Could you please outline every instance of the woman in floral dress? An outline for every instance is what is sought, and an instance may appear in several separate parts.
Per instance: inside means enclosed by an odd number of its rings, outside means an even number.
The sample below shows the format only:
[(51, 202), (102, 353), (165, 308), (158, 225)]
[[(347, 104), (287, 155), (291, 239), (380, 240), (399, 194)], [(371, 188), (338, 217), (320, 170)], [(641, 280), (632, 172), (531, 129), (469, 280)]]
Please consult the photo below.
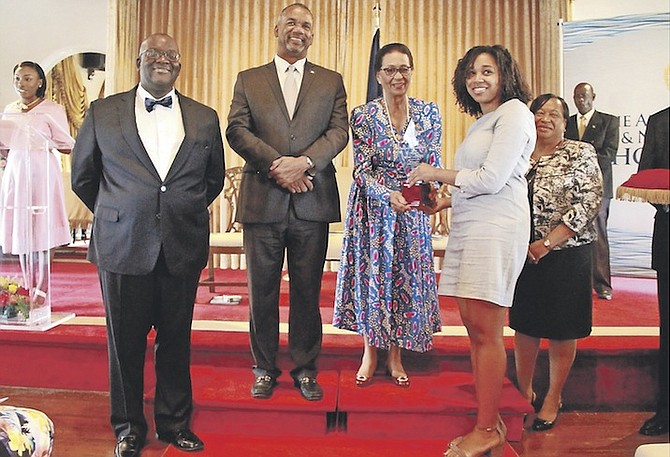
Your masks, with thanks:
[(383, 89), (383, 96), (354, 109), (351, 116), (351, 123), (354, 151), (354, 178), (348, 200), (341, 260), (337, 281), (333, 326), (357, 332), (364, 337), (364, 354), (355, 380), (358, 386), (365, 386), (371, 381), (377, 366), (377, 349), (388, 350), (387, 371), (397, 386), (408, 387), (410, 382), (401, 360), (401, 348), (422, 353), (432, 348), (432, 334), (441, 328), (434, 270), (429, 216), (408, 204), (401, 191), (409, 172), (421, 162), (439, 166), (441, 159), (441, 117), (436, 104), (408, 97), (406, 93), (412, 79), (413, 61), (410, 50), (404, 44), (392, 43), (381, 48), (375, 63), (376, 76)]

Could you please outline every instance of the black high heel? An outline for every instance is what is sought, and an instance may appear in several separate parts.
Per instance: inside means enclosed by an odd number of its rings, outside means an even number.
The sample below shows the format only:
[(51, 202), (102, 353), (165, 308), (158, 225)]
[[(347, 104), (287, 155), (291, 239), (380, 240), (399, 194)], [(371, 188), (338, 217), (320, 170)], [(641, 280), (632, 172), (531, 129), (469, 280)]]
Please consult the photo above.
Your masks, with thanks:
[(530, 401), (531, 406), (532, 406), (535, 413), (537, 413), (540, 411), (542, 404), (539, 400), (535, 392), (532, 392), (532, 397)]
[(532, 430), (537, 431), (546, 431), (552, 429), (554, 426), (563, 407), (562, 401), (561, 402), (557, 411), (555, 418), (551, 421), (542, 419), (538, 417), (534, 420), (532, 426), (531, 425)]

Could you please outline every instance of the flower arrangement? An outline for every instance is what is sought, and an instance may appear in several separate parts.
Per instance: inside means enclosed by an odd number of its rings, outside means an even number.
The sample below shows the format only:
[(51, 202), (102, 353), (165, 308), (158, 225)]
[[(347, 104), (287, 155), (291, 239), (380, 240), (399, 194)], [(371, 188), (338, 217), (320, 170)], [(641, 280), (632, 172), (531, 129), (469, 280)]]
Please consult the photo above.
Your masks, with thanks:
[(17, 318), (20, 314), (24, 319), (28, 319), (30, 314), (30, 300), (29, 291), (18, 283), (15, 279), (4, 277), (0, 277), (0, 318), (5, 319)]

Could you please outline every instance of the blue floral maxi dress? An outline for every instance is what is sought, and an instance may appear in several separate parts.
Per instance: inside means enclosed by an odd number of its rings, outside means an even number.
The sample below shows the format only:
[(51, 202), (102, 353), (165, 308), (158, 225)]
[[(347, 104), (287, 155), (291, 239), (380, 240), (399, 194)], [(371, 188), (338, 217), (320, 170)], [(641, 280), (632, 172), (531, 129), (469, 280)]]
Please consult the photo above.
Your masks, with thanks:
[(438, 167), (441, 161), (441, 118), (437, 104), (410, 98), (408, 121), (400, 135), (396, 136), (382, 97), (353, 109), (351, 119), (354, 153), (354, 165), (353, 180), (347, 204), (341, 261), (337, 279), (333, 326), (366, 335), (371, 345), (386, 350), (392, 345), (423, 353), (432, 348), (432, 334), (441, 330), (441, 324), (434, 269), (429, 216), (415, 208), (399, 215), (390, 207), (389, 198), (391, 191), (400, 190), (410, 170), (422, 161)]

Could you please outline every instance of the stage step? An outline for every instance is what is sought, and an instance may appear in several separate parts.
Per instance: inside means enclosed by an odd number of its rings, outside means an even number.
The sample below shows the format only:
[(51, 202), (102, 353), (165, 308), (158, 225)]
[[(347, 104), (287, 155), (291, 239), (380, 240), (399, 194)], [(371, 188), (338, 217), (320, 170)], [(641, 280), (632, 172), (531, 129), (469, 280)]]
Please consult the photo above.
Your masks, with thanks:
[(297, 432), (304, 436), (322, 436), (335, 428), (337, 406), (339, 375), (336, 371), (324, 371), (319, 374), (319, 380), (324, 392), (322, 401), (308, 401), (304, 400), (288, 375), (282, 376), (270, 399), (255, 399), (251, 397), (250, 389), (255, 379), (251, 369), (236, 369), (207, 366), (192, 366), (193, 391), (194, 405), (193, 428), (204, 433), (219, 433), (223, 431), (235, 434), (281, 436)]
[[(320, 372), (318, 379), (324, 391), (323, 400), (314, 402), (304, 400), (288, 375), (281, 376), (272, 398), (265, 400), (253, 399), (249, 393), (254, 378), (251, 370), (208, 366), (192, 366), (194, 407), (193, 429), (201, 433), (215, 434), (287, 436), (299, 429), (301, 436), (323, 436), (334, 433), (362, 439), (432, 440), (443, 437), (455, 437), (466, 433), (474, 426), (476, 405), (472, 376), (468, 373), (455, 372), (413, 376), (410, 388), (399, 388), (387, 376), (377, 376), (369, 387), (361, 388), (355, 385), (353, 372), (328, 370)], [(508, 429), (508, 441), (521, 441), (524, 416), (532, 412), (531, 407), (510, 382), (506, 379), (501, 404), (501, 415)], [(153, 385), (146, 390), (147, 400), (152, 401)]]
[[(3, 349), (3, 362), (0, 368), (0, 385), (77, 390), (108, 391), (106, 335), (104, 325), (79, 325), (60, 325), (47, 332), (0, 330), (0, 345)], [(580, 341), (574, 366), (563, 393), (566, 410), (589, 411), (651, 411), (655, 403), (655, 377), (658, 337), (590, 337)], [(195, 330), (192, 336), (192, 362), (194, 366), (230, 367), (243, 370), (249, 377), (245, 383), (252, 384), (250, 367), (254, 364), (249, 349), (249, 333), (241, 331), (211, 331)], [(436, 376), (440, 373), (470, 372), (469, 345), (467, 337), (441, 336), (435, 338), (435, 348), (426, 354), (403, 353), (403, 362), (413, 380), (418, 376)], [(321, 373), (329, 370), (340, 372), (356, 370), (360, 363), (361, 341), (357, 335), (325, 335), (319, 366)], [(538, 357), (536, 391), (541, 398), (545, 393), (548, 376), (548, 356), (544, 347)], [(280, 337), (279, 366), (286, 371), (292, 368), (286, 334)], [(153, 338), (150, 336), (145, 373), (147, 383), (154, 377), (153, 356)], [(506, 343), (508, 357), (507, 378), (514, 379), (513, 345), (509, 338)]]
[[(338, 410), (345, 413), (347, 433), (352, 436), (361, 437), (416, 438), (428, 439), (441, 436), (459, 436), (471, 430), (475, 424), (475, 414), (477, 406), (472, 375), (466, 372), (444, 372), (412, 375), (410, 388), (398, 388), (388, 376), (375, 376), (371, 385), (364, 388), (357, 387), (354, 382), (355, 372), (341, 372), (341, 381), (339, 387)], [(502, 417), (508, 429), (507, 440), (512, 441), (521, 441), (524, 416), (533, 412), (532, 408), (510, 381), (506, 379), (503, 388), (500, 408)], [(384, 427), (380, 430), (375, 424), (384, 423)]]

